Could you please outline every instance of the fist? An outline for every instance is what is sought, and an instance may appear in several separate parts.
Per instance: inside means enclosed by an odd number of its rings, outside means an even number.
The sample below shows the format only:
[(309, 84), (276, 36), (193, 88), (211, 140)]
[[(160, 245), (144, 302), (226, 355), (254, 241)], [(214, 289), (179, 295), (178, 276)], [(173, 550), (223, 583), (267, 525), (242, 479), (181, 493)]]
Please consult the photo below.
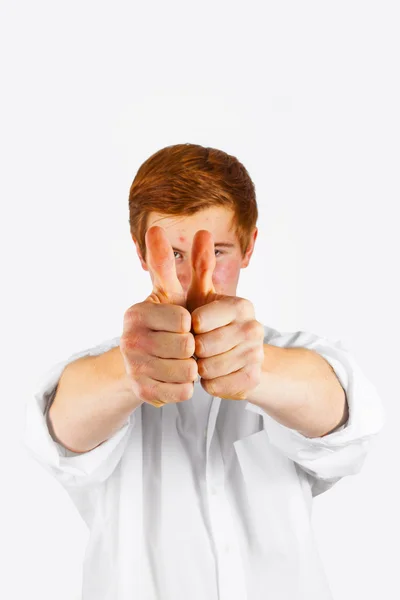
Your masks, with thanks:
[(192, 251), (193, 274), (191, 284), (187, 294), (187, 306), (191, 314), (193, 331), (195, 338), (195, 353), (198, 358), (197, 365), (203, 389), (211, 395), (230, 400), (246, 400), (260, 383), (264, 359), (264, 326), (256, 320), (254, 306), (248, 299), (218, 294), (213, 284), (213, 273), (216, 262), (212, 235), (206, 229), (196, 232), (193, 242)]
[(173, 250), (162, 228), (154, 225), (146, 233), (146, 260), (153, 282), (153, 291), (145, 301), (133, 305), (124, 313), (123, 332), (120, 342), (120, 349), (124, 362), (126, 371), (130, 379), (133, 393), (144, 402), (160, 407), (168, 403), (181, 402), (193, 397), (194, 383), (198, 376), (197, 364), (193, 356), (195, 349), (195, 341), (191, 329), (191, 315), (186, 308), (185, 294), (177, 276)]

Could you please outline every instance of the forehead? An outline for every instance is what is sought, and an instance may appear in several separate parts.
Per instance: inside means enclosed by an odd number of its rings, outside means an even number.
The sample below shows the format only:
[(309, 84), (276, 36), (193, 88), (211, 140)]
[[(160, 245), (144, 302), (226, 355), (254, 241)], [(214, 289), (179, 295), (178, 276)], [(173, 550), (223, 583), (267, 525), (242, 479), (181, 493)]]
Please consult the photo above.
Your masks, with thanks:
[(153, 225), (158, 225), (164, 228), (171, 243), (190, 244), (195, 234), (198, 230), (205, 229), (211, 232), (215, 243), (220, 242), (229, 242), (238, 243), (233, 222), (234, 213), (231, 209), (219, 206), (205, 209), (189, 216), (182, 215), (176, 216), (167, 215), (163, 213), (155, 212), (150, 212), (148, 216), (147, 228)]

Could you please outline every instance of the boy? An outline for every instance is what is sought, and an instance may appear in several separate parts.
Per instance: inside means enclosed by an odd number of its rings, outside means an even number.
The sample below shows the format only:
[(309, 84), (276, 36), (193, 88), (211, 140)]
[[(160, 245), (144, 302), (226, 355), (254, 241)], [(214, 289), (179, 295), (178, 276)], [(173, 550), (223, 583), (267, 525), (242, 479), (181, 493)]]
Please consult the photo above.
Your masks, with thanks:
[(28, 407), (24, 443), (45, 468), (60, 481), (91, 531), (83, 569), (83, 600), (262, 600), (331, 599), (330, 591), (315, 547), (311, 523), (312, 499), (346, 476), (360, 471), (369, 447), (384, 422), (383, 408), (375, 389), (349, 353), (337, 344), (307, 332), (283, 333), (257, 322), (251, 301), (235, 296), (240, 270), (248, 266), (257, 236), (257, 209), (254, 186), (244, 166), (236, 158), (218, 150), (192, 144), (179, 144), (159, 150), (139, 168), (129, 193), (130, 229), (142, 267), (149, 272), (154, 287), (147, 299), (128, 308), (124, 315), (122, 335), (77, 353), (53, 367)]

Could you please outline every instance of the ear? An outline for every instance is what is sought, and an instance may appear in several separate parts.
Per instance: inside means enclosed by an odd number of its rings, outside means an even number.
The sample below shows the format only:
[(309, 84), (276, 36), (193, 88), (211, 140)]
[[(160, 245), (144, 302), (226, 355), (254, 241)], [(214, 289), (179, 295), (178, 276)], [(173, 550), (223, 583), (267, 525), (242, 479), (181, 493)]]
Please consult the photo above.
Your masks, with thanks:
[(258, 233), (258, 228), (256, 227), (253, 231), (253, 232), (250, 238), (250, 241), (244, 256), (242, 260), (241, 268), (245, 268), (248, 266), (249, 262), (254, 250), (255, 243)]
[(135, 244), (137, 253), (142, 267), (145, 271), (149, 271), (149, 270), (144, 259), (143, 258), (140, 248), (140, 247), (136, 239), (135, 239), (132, 234), (132, 238)]

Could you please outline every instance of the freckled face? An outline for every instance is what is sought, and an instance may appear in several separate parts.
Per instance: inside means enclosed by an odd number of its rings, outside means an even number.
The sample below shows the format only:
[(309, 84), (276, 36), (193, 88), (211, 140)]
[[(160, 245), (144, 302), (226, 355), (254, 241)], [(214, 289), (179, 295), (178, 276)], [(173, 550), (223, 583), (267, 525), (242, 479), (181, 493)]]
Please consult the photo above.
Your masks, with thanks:
[[(254, 247), (254, 243), (257, 235), (257, 227), (254, 231), (246, 255), (242, 256), (240, 248), (233, 225), (233, 211), (224, 207), (211, 207), (198, 212), (190, 216), (172, 216), (161, 213), (151, 212), (148, 217), (147, 229), (155, 224), (163, 227), (174, 251), (177, 275), (185, 292), (189, 288), (192, 274), (191, 259), (191, 250), (193, 238), (196, 232), (203, 229), (210, 231), (213, 237), (216, 257), (216, 265), (213, 275), (213, 283), (217, 293), (228, 295), (235, 295), (241, 268), (247, 267)], [(148, 270), (146, 263), (141, 258), (143, 269)]]

